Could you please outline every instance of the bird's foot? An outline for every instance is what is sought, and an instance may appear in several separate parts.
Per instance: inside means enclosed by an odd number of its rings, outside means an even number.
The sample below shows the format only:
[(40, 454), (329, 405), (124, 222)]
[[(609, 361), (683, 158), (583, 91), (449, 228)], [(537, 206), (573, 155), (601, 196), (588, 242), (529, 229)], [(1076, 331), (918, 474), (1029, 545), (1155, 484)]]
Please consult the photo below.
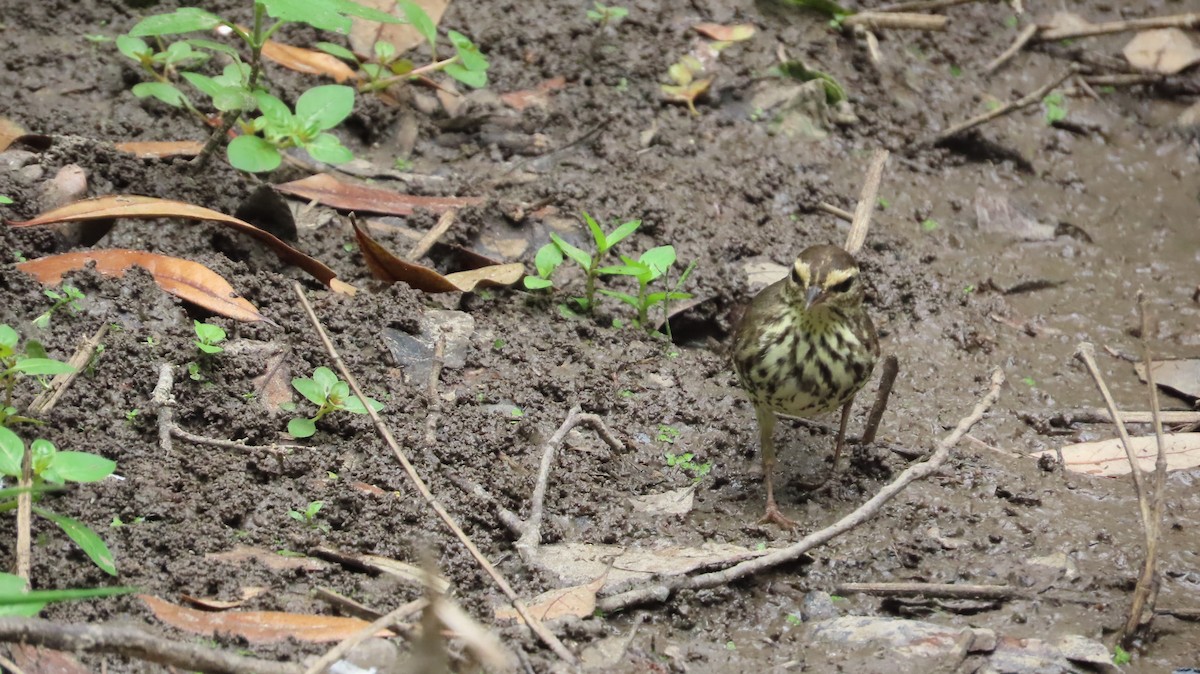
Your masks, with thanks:
[(773, 523), (786, 530), (790, 530), (797, 527), (798, 523), (786, 517), (778, 507), (775, 502), (769, 501), (764, 515), (757, 523), (762, 524)]

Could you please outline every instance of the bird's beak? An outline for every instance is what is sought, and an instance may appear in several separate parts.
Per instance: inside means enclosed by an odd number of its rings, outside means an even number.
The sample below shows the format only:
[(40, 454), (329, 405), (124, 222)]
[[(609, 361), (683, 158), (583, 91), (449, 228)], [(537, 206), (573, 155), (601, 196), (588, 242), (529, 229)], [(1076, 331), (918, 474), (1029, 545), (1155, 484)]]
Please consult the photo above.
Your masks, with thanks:
[(806, 310), (812, 307), (822, 296), (822, 289), (817, 286), (812, 286), (807, 289), (805, 293), (806, 305)]

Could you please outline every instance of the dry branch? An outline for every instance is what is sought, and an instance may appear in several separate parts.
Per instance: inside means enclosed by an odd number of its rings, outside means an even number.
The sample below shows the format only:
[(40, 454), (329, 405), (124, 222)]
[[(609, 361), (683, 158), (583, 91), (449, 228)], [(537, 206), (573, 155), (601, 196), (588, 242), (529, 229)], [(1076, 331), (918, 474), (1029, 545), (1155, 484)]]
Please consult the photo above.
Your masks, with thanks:
[(407, 253), (407, 259), (416, 262), (426, 254), (448, 230), (456, 220), (456, 211), (452, 209), (442, 214), (435, 226), (428, 231)]
[(898, 374), (898, 358), (894, 355), (888, 355), (884, 360), (880, 382), (875, 401), (867, 418), (861, 440), (863, 444), (873, 443), (883, 415), (886, 410), (888, 400), (896, 378)]
[(842, 25), (848, 27), (861, 26), (869, 30), (890, 29), (929, 31), (944, 31), (949, 21), (948, 17), (934, 14), (929, 14), (869, 11), (861, 12), (848, 16), (843, 20)]
[(876, 9), (872, 11), (885, 13), (894, 12), (923, 12), (934, 11), (955, 6), (977, 2), (980, 0), (917, 0), (912, 2), (899, 3)]
[(1023, 29), (1011, 45), (1003, 52), (985, 66), (984, 73), (992, 73), (1018, 53), (1025, 45), (1031, 41), (1038, 31), (1038, 27), (1034, 24), (1030, 24)]
[(925, 583), (913, 582), (880, 582), (878, 583), (845, 583), (837, 585), (834, 591), (839, 595), (861, 593), (875, 596), (908, 597), (920, 596), (934, 598), (1005, 600), (1029, 596), (1029, 590), (1007, 585), (966, 584)]
[(1177, 15), (1108, 22), (1089, 25), (1077, 28), (1042, 29), (1035, 38), (1039, 41), (1053, 41), (1086, 37), (1123, 32), (1165, 28), (1195, 29), (1200, 26), (1200, 13), (1189, 13)]
[(1005, 104), (996, 109), (971, 118), (955, 125), (923, 142), (924, 146), (936, 146), (963, 132), (992, 120), (1041, 101), (1047, 94), (1077, 72), (1077, 67), (1073, 66), (1065, 72), (1031, 93), (1017, 100)]
[(679, 590), (717, 587), (797, 560), (811, 550), (854, 528), (876, 516), (885, 504), (915, 481), (924, 478), (937, 471), (948, 460), (951, 450), (957, 443), (997, 400), (1005, 378), (1003, 372), (998, 369), (993, 372), (989, 391), (968, 416), (964, 417), (950, 434), (940, 442), (928, 460), (906, 469), (868, 501), (830, 526), (812, 533), (790, 546), (719, 571), (693, 576), (678, 576), (662, 582), (647, 585), (599, 600), (597, 607), (606, 612), (622, 610), (640, 604), (664, 601)]
[(826, 212), (847, 222), (852, 222), (854, 218), (853, 214), (845, 210), (824, 202), (820, 202), (818, 205), (819, 210)]
[(844, 248), (848, 252), (853, 255), (857, 254), (865, 242), (870, 225), (871, 217), (876, 205), (878, 192), (884, 169), (890, 153), (884, 149), (877, 149), (874, 154), (863, 183), (855, 211), (852, 224)]

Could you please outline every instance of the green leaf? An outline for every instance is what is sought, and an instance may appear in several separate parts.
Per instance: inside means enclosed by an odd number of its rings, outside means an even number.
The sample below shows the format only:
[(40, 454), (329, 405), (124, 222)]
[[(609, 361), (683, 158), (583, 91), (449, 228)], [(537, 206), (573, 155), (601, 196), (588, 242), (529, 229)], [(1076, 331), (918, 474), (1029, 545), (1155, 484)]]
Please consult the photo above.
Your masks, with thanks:
[(178, 66), (189, 64), (198, 65), (204, 62), (209, 58), (208, 54), (194, 51), (186, 41), (181, 41), (170, 44), (165, 53), (165, 60), (169, 65)]
[(548, 279), (556, 268), (564, 261), (562, 251), (557, 244), (552, 242), (544, 245), (537, 252), (535, 256), (535, 266), (539, 276)]
[(343, 46), (328, 42), (318, 42), (313, 46), (317, 49), (341, 59), (357, 64), (360, 62), (353, 52)]
[(121, 35), (116, 38), (115, 43), (120, 53), (135, 61), (141, 62), (152, 54), (152, 51), (145, 41), (138, 38), (127, 35)]
[(222, 112), (236, 111), (240, 112), (253, 110), (258, 106), (255, 97), (242, 87), (221, 87), (212, 98), (213, 107)]
[(597, 255), (603, 255), (610, 247), (604, 234), (597, 221), (586, 211), (582, 211), (582, 216), (592, 235), (597, 251)]
[(215, 344), (225, 340), (227, 335), (224, 329), (217, 325), (204, 323), (194, 320), (194, 330), (198, 338), (203, 342), (207, 344)]
[(340, 381), (339, 376), (330, 369), (322, 366), (315, 369), (312, 378), (321, 388), (323, 394), (329, 394)]
[(466, 68), (459, 64), (453, 63), (445, 67), (444, 72), (456, 80), (469, 87), (478, 89), (487, 86), (487, 74), (483, 71), (473, 71)]
[(75, 372), (74, 368), (68, 364), (60, 361), (48, 358), (19, 358), (11, 370), (25, 374), (38, 376), (43, 375), (54, 375)]
[(381, 11), (360, 5), (349, 0), (256, 0), (256, 4), (263, 5), (271, 17), (279, 20), (302, 22), (319, 29), (347, 33), (351, 27), (351, 22), (347, 15), (356, 16), (383, 23), (403, 23), (400, 19)]
[(179, 74), (196, 88), (211, 98), (214, 98), (224, 87), (216, 82), (213, 78), (197, 73), (184, 71)]
[(565, 255), (574, 261), (586, 270), (589, 270), (592, 266), (592, 258), (589, 254), (565, 241), (557, 234), (552, 232), (550, 235), (551, 240), (556, 244)]
[(303, 418), (294, 418), (288, 422), (287, 430), (289, 434), (296, 438), (305, 438), (310, 437), (315, 434), (316, 430), (315, 424), (311, 419)]
[(197, 342), (196, 345), (199, 350), (207, 354), (216, 354), (221, 353), (225, 350), (218, 346)]
[(604, 275), (612, 275), (639, 276), (648, 271), (648, 268), (630, 265), (617, 265), (598, 268), (597, 273)]
[(533, 276), (524, 276), (524, 286), (528, 289), (535, 290), (548, 288), (553, 286), (553, 282), (549, 279)]
[(322, 385), (313, 379), (303, 378), (294, 378), (292, 382), (293, 387), (308, 400), (319, 407), (326, 403), (327, 391)]
[(669, 267), (673, 265), (676, 259), (676, 253), (672, 245), (666, 245), (653, 248), (647, 251), (640, 256), (639, 261), (648, 266), (652, 273), (649, 280), (655, 279), (664, 274)]
[(113, 596), (137, 592), (137, 587), (106, 587), (54, 590), (37, 590), (25, 591), (25, 580), (12, 574), (2, 573), (0, 577), (0, 616), (33, 616), (49, 603), (63, 601)]
[(641, 224), (641, 220), (634, 220), (623, 223), (611, 232), (607, 238), (607, 243), (609, 248), (614, 247), (617, 243), (626, 238), (639, 228)]
[(117, 575), (114, 558), (102, 539), (92, 530), (86, 524), (35, 505), (32, 510), (39, 515), (50, 520), (60, 527), (88, 556), (100, 569), (113, 576)]
[(86, 483), (99, 481), (109, 476), (115, 471), (116, 463), (106, 458), (91, 453), (72, 451), (58, 451), (53, 455), (49, 468), (60, 479), (52, 480), (43, 474), (44, 478), (55, 483), (68, 482)]
[(323, 85), (309, 89), (300, 96), (296, 103), (295, 109), (298, 122), (306, 128), (314, 131), (331, 129), (339, 124), (353, 111), (355, 95), (353, 87), (341, 85)]
[(187, 98), (178, 88), (171, 84), (156, 82), (143, 82), (133, 86), (131, 90), (134, 95), (140, 98), (153, 97), (173, 107), (182, 107)]
[(693, 294), (674, 291), (661, 291), (646, 295), (645, 299), (647, 307), (669, 300), (675, 301), (691, 299)]
[(395, 56), (396, 50), (395, 46), (389, 42), (383, 41), (376, 41), (373, 46), (373, 51), (377, 60), (382, 63), (390, 61)]
[(286, 129), (291, 125), (293, 117), (292, 112), (285, 103), (275, 96), (262, 92), (256, 92), (255, 97), (259, 109), (266, 119), (269, 126), (279, 129)]
[(25, 447), (23, 441), (12, 430), (0, 425), (0, 474), (15, 478), (20, 478), (24, 451)]
[(0, 324), (0, 347), (6, 347), (11, 350), (14, 349), (19, 340), (19, 334), (11, 327), (5, 324)]
[[(360, 401), (357, 396), (347, 396), (343, 404), (343, 409), (348, 412), (356, 414), (367, 414), (367, 411)], [(385, 406), (380, 402), (367, 396), (367, 404), (377, 412), (382, 410)]]
[(331, 164), (337, 164), (352, 161), (354, 157), (352, 151), (345, 147), (337, 137), (329, 133), (322, 133), (310, 142), (303, 144), (304, 148), (315, 160)]
[(185, 42), (193, 47), (207, 50), (227, 55), (236, 61), (240, 61), (240, 55), (237, 50), (228, 45), (214, 41), (200, 38), (188, 38)]
[(605, 295), (612, 297), (628, 304), (635, 308), (639, 308), (640, 304), (637, 297), (621, 292), (604, 289), (599, 289), (599, 292)]
[(448, 30), (447, 35), (456, 50), (462, 65), (469, 71), (478, 72), (485, 72), (489, 65), (487, 60), (472, 41), (464, 35), (454, 30)]
[(129, 36), (138, 37), (158, 36), (210, 30), (223, 23), (222, 19), (216, 15), (198, 8), (189, 7), (177, 9), (174, 13), (151, 16), (142, 20), (129, 31)]
[(854, 15), (855, 12), (844, 8), (832, 0), (785, 0), (786, 4), (790, 4), (799, 7), (823, 13), (831, 17)]
[(398, 4), (402, 9), (409, 24), (429, 43), (431, 51), (435, 53), (437, 34), (436, 26), (424, 9), (409, 0), (399, 0)]
[(255, 173), (271, 171), (278, 167), (282, 161), (278, 150), (266, 140), (260, 137), (251, 135), (241, 135), (231, 140), (227, 148), (227, 157), (234, 168), (251, 173)]
[(248, 87), (249, 77), (251, 68), (248, 64), (238, 62), (228, 64), (224, 67), (220, 76), (213, 78), (215, 82), (224, 87), (230, 87), (244, 90)]

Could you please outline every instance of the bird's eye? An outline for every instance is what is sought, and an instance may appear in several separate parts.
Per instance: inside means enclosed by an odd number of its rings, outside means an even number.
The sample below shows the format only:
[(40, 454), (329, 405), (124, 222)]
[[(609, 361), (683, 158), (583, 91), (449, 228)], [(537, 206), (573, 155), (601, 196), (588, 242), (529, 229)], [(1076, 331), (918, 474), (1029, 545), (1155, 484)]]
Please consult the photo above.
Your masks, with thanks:
[(798, 272), (796, 267), (793, 266), (790, 273), (790, 280), (795, 284), (800, 286), (804, 285)]
[(849, 291), (853, 283), (853, 277), (850, 277), (828, 289), (829, 292), (842, 293)]

